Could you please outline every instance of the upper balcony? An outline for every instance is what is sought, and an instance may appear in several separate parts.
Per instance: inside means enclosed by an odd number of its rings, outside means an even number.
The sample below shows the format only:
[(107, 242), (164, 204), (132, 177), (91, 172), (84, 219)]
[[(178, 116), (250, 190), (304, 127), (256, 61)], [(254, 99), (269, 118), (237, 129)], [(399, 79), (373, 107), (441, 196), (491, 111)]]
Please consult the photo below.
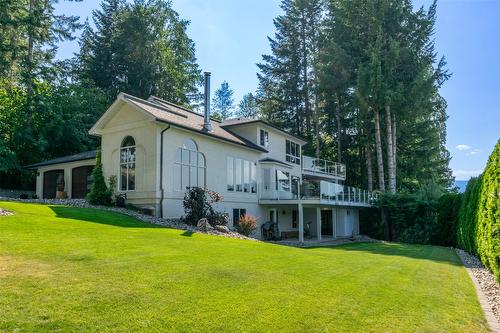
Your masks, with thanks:
[(288, 204), (298, 202), (299, 200), (306, 204), (320, 204), (344, 206), (370, 207), (374, 199), (373, 193), (366, 190), (334, 183), (322, 180), (308, 180), (300, 182), (290, 182), (287, 178), (274, 182), (259, 184), (258, 189), (260, 203), (265, 204), (277, 204), (275, 203)]
[(331, 161), (320, 159), (314, 158), (309, 156), (303, 155), (302, 158), (302, 168), (303, 174), (308, 176), (325, 178), (330, 179), (335, 179), (346, 180), (346, 166), (343, 164)]

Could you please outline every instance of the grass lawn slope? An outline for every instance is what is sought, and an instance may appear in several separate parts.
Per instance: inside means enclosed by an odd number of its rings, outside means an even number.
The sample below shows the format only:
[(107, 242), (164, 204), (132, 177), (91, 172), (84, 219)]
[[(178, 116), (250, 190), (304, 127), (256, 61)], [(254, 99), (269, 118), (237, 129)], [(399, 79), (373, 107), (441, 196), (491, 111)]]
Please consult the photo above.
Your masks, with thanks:
[(301, 249), (185, 232), (148, 225), (126, 216), (100, 210), (1, 202), (0, 207), (10, 210), (15, 215), (0, 217), (0, 331), (35, 332), (229, 331), (362, 332), (487, 332), (487, 327), (472, 284), (454, 251), (439, 247), (391, 244), (353, 244), (332, 248)]

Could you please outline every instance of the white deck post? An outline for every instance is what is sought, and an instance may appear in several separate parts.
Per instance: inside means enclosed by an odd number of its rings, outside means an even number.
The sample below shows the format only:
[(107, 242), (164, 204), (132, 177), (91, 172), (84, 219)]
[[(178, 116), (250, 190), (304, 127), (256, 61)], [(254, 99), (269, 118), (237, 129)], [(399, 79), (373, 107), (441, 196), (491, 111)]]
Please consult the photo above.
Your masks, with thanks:
[(304, 242), (304, 227), (303, 212), (303, 208), (302, 203), (299, 202), (298, 205), (298, 209), (299, 227), (299, 242)]
[(317, 237), (318, 241), (321, 241), (322, 236), (321, 233), (321, 210), (318, 206), (318, 208), (316, 208), (316, 219), (317, 233)]

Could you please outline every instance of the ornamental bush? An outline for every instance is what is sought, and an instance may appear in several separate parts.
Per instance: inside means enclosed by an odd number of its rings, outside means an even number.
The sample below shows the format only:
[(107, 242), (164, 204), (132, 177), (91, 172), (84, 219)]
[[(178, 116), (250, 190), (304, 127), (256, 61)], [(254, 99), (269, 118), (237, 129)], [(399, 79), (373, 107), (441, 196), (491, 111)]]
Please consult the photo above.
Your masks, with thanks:
[(185, 223), (196, 226), (198, 222), (201, 218), (207, 218), (212, 226), (217, 224), (224, 225), (226, 219), (222, 214), (215, 212), (212, 206), (213, 203), (216, 203), (222, 200), (222, 196), (217, 192), (198, 187), (191, 187), (185, 194), (183, 204), (185, 212), (183, 219)]
[(92, 172), (92, 177), (93, 181), (90, 192), (86, 196), (87, 201), (91, 204), (98, 205), (104, 205), (109, 206), (112, 202), (112, 190), (108, 188), (105, 182), (102, 169), (101, 153), (98, 149), (96, 157), (96, 164)]
[(479, 194), (477, 209), (476, 244), (477, 248), (477, 252), (483, 264), (491, 269), (497, 280), (500, 281), (500, 141), (499, 139), (493, 152), (490, 156), (484, 172), (482, 176), (482, 182)]
[(249, 214), (245, 214), (240, 217), (240, 218), (239, 222), (237, 226), (237, 231), (241, 234), (246, 236), (250, 236), (252, 232), (256, 230), (257, 228), (257, 218)]

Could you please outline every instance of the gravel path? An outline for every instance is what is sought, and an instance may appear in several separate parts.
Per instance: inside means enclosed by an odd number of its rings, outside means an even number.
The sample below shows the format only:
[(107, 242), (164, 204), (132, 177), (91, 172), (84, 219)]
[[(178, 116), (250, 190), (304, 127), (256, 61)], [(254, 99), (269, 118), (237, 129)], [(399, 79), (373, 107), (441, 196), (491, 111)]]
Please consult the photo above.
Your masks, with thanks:
[[(94, 208), (116, 212), (134, 217), (143, 222), (186, 231), (196, 233), (202, 233), (221, 236), (225, 237), (257, 241), (255, 238), (250, 238), (233, 231), (223, 232), (213, 229), (206, 231), (202, 231), (193, 226), (183, 223), (178, 219), (165, 219), (148, 215), (142, 214), (138, 212), (124, 208), (92, 205), (83, 199), (17, 199), (0, 197), (0, 201), (11, 201), (27, 203), (34, 203), (50, 205), (61, 205), (84, 208)], [(1, 217), (3, 211), (0, 207), (0, 215)]]
[[(496, 327), (494, 322), (489, 324), (494, 332), (500, 332), (500, 286), (491, 271), (483, 266), (478, 258), (460, 249), (456, 249), (457, 254), (461, 259), (464, 265), (469, 271), (475, 279), (485, 297), (493, 315), (492, 320), (497, 320)], [(488, 318), (488, 309), (483, 306), (486, 315)], [(478, 295), (480, 299), (481, 302), (481, 295)]]

